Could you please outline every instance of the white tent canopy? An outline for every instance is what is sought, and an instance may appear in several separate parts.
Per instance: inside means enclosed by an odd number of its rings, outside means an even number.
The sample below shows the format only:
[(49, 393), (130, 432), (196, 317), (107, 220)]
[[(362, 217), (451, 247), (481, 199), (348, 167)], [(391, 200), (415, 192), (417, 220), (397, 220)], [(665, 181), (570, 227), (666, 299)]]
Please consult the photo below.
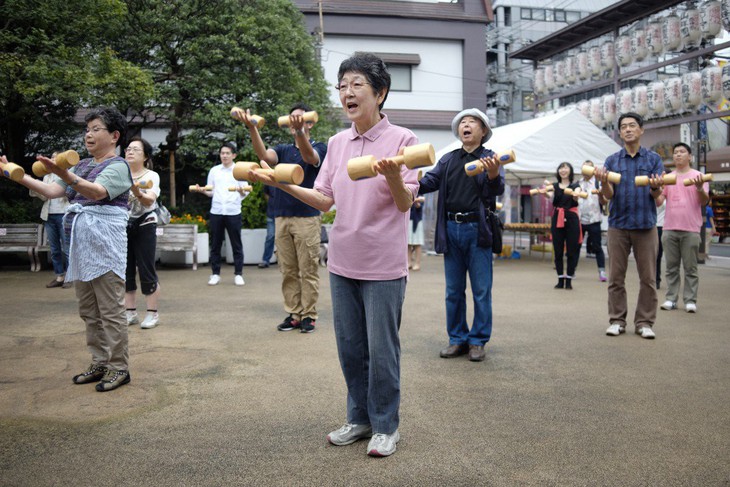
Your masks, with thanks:
[[(621, 149), (619, 145), (577, 111), (573, 109), (538, 118), (515, 123), (493, 129), (493, 136), (483, 145), (498, 153), (512, 148), (516, 154), (516, 162), (505, 166), (507, 181), (519, 181), (538, 178), (542, 179), (548, 175), (554, 175), (557, 167), (562, 162), (567, 161), (572, 164), (575, 172), (579, 173), (584, 160), (592, 160), (597, 166), (601, 166), (607, 157)], [(445, 154), (461, 147), (461, 142), (457, 140), (437, 152), (436, 157), (437, 161)]]

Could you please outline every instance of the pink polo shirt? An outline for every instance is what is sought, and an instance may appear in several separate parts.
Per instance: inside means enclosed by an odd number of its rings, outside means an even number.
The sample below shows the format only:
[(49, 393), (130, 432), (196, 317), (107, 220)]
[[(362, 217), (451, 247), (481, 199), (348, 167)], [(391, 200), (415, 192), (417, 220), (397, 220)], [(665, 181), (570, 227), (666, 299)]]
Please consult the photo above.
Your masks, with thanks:
[[(396, 155), (401, 147), (417, 144), (418, 138), (408, 129), (390, 124), (384, 113), (382, 120), (363, 135), (358, 134), (354, 125), (330, 138), (326, 156), (313, 188), (334, 200), (337, 211), (336, 218), (329, 236), (328, 271), (347, 278), (362, 280), (393, 280), (408, 275), (407, 232), (409, 213), (398, 210), (384, 175), (352, 182), (347, 172), (347, 162), (350, 158), (372, 155), (379, 159)], [(401, 166), (401, 170), (406, 186), (415, 195), (418, 189), (417, 171)]]
[[(664, 187), (663, 193), (666, 198), (666, 205), (664, 225), (663, 230), (683, 231), (699, 233), (703, 224), (701, 212), (701, 205), (698, 192), (694, 184), (687, 187), (684, 186), (683, 181), (687, 179), (693, 179), (703, 174), (696, 170), (692, 169), (685, 173), (680, 173), (674, 170), (671, 174), (676, 174), (676, 185), (669, 185)], [(705, 183), (703, 187), (706, 193), (709, 191), (709, 184)]]

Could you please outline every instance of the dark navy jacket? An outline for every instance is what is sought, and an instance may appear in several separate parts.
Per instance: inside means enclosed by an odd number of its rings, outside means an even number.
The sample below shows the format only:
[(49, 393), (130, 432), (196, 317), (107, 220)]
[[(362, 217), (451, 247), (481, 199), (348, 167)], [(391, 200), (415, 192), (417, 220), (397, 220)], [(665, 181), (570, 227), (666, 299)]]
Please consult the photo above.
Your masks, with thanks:
[[(439, 196), (437, 206), (437, 218), (435, 236), (435, 252), (440, 253), (448, 252), (447, 244), (446, 223), (447, 219), (445, 203), (447, 194), (446, 177), (448, 166), (451, 160), (461, 149), (461, 147), (443, 156), (434, 168), (424, 175), (420, 182), (419, 194), (425, 194), (439, 190)], [(496, 198), (504, 193), (504, 168), (500, 166), (500, 176), (494, 180), (490, 180), (486, 171), (473, 177), (475, 183), (475, 191), (479, 191), (478, 247), (488, 248), (492, 247), (492, 235), (486, 220), (486, 209), (495, 210)], [(482, 147), (480, 157), (491, 156), (495, 154), (490, 150)]]

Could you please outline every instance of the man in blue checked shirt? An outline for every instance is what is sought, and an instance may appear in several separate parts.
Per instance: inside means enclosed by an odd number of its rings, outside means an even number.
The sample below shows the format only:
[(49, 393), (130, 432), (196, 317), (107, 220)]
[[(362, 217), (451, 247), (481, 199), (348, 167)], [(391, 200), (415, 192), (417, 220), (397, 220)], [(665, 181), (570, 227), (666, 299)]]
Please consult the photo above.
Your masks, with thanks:
[[(624, 148), (606, 159), (603, 168), (598, 168), (595, 173), (596, 179), (601, 181), (601, 195), (610, 205), (608, 238), (609, 272), (608, 297), (609, 326), (605, 333), (610, 336), (618, 336), (626, 331), (627, 301), (625, 282), (629, 254), (633, 250), (640, 279), (640, 289), (634, 317), (635, 332), (643, 338), (652, 339), (656, 336), (652, 328), (655, 321), (658, 301), (655, 285), (658, 239), (656, 227), (656, 199), (662, 195), (662, 186), (635, 186), (635, 176), (653, 176), (652, 184), (664, 172), (661, 157), (656, 153), (640, 146), (640, 141), (643, 131), (643, 118), (634, 112), (620, 115), (618, 123), (620, 137), (624, 143)], [(608, 172), (620, 173), (621, 179), (617, 185), (608, 181)]]

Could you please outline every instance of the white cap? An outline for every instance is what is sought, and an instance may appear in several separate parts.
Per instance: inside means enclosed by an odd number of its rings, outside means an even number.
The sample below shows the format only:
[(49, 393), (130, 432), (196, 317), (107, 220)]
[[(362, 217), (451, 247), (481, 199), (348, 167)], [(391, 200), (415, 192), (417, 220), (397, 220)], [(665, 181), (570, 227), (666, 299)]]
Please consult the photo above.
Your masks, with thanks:
[(452, 131), (457, 140), (459, 137), (458, 126), (464, 116), (471, 116), (482, 121), (487, 129), (486, 133), (480, 142), (483, 144), (492, 137), (492, 132), (487, 115), (478, 109), (473, 108), (462, 111), (456, 115), (451, 124)]

